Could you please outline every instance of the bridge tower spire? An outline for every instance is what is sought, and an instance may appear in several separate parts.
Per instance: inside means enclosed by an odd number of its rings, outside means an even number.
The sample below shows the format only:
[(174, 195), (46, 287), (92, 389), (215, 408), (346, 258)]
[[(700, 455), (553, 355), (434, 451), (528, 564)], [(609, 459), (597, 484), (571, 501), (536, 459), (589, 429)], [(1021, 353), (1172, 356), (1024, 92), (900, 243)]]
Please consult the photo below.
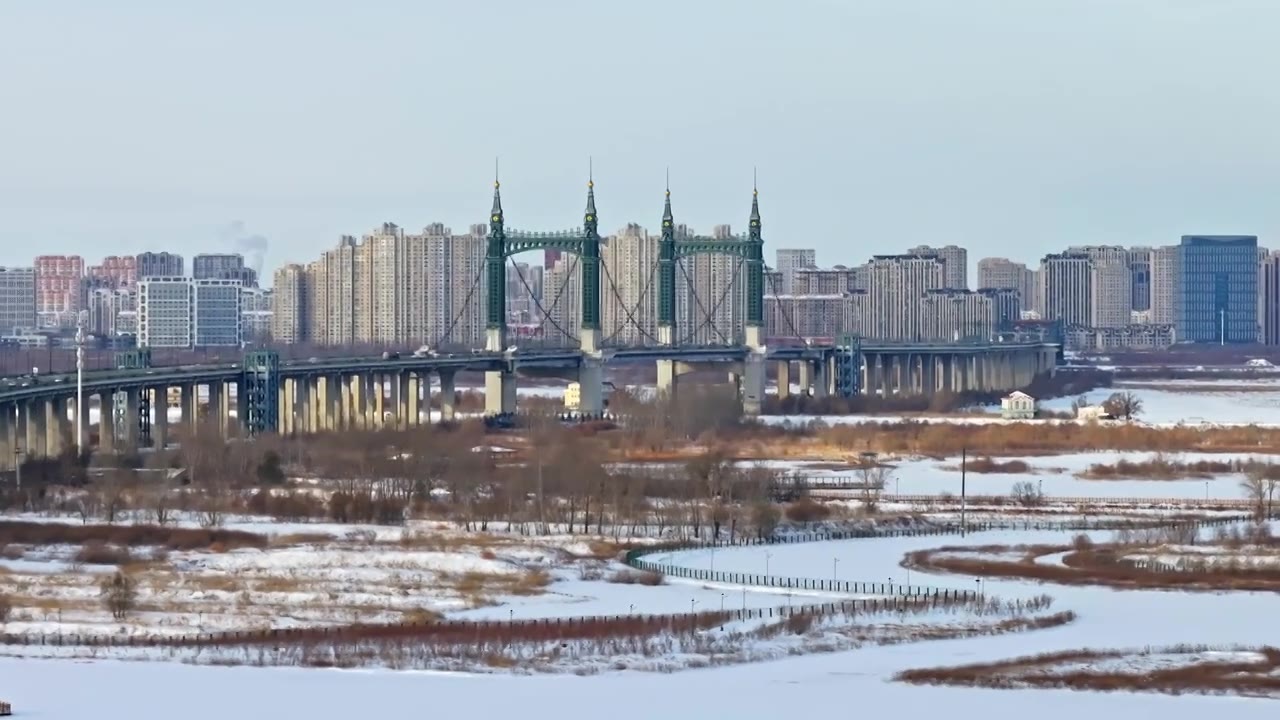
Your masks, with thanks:
[(661, 344), (670, 346), (676, 343), (675, 300), (675, 275), (676, 251), (675, 232), (668, 173), (666, 186), (661, 238), (659, 244), (659, 254), (658, 339)]
[(761, 220), (758, 203), (758, 188), (755, 182), (753, 170), (753, 185), (751, 209), (749, 217), (746, 253), (747, 286), (746, 291), (747, 314), (745, 324), (745, 343), (748, 348), (763, 348), (764, 265)]
[(587, 200), (584, 216), (583, 232), (580, 258), (582, 269), (580, 347), (584, 352), (593, 353), (599, 350), (601, 330), (600, 311), (600, 240), (594, 192), (593, 168), (589, 165), (589, 174)]
[(489, 231), (486, 250), (486, 297), (487, 301), (486, 350), (493, 352), (502, 352), (506, 347), (506, 299), (505, 295), (506, 275), (505, 269), (506, 253), (506, 239), (500, 193), (500, 183), (497, 173), (497, 162), (495, 161), (494, 196), (489, 222)]

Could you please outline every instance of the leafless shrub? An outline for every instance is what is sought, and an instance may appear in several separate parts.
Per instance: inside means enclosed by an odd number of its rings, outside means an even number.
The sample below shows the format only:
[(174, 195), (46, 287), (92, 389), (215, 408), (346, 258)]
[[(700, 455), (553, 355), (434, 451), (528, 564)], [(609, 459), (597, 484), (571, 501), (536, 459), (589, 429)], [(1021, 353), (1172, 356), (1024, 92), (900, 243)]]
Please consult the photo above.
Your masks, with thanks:
[(135, 609), (137, 597), (136, 581), (130, 576), (118, 570), (115, 574), (104, 579), (101, 585), (100, 592), (105, 607), (115, 620), (123, 620)]
[(0, 593), (0, 626), (7, 622), (11, 615), (13, 610), (13, 604), (11, 598), (6, 594)]
[(665, 578), (661, 573), (630, 569), (617, 571), (608, 577), (607, 582), (618, 584), (636, 584), (650, 586), (656, 586), (665, 584)]
[(100, 541), (95, 540), (84, 543), (74, 557), (74, 563), (96, 565), (125, 565), (132, 561), (132, 557), (127, 547), (108, 545)]
[(831, 511), (829, 507), (806, 497), (788, 505), (785, 511), (785, 515), (788, 520), (798, 523), (820, 522), (830, 518)]
[(1017, 503), (1025, 507), (1036, 507), (1044, 504), (1044, 496), (1038, 485), (1029, 481), (1021, 481), (1014, 483), (1011, 492), (1011, 498)]

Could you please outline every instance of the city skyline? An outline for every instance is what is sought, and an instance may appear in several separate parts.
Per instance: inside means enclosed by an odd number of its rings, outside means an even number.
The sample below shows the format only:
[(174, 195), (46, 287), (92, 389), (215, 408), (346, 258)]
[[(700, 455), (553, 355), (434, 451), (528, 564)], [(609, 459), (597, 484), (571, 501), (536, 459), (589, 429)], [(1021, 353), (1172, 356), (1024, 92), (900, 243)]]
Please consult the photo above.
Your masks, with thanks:
[[(169, 247), (236, 251), (230, 226), (270, 240), (264, 267), (275, 268), (329, 239), (388, 220), (414, 227), (437, 219), (462, 228), (480, 219), (493, 156), (502, 156), (513, 221), (524, 227), (556, 227), (575, 214), (588, 157), (593, 155), (611, 229), (651, 219), (653, 193), (669, 165), (689, 225), (706, 228), (733, 216), (755, 165), (771, 206), (771, 240), (785, 247), (814, 247), (823, 258), (891, 236), (895, 246), (960, 244), (974, 257), (1003, 256), (1030, 262), (1054, 249), (1074, 245), (1162, 245), (1190, 232), (1280, 234), (1280, 210), (1271, 202), (1270, 181), (1280, 164), (1266, 50), (1280, 11), (1273, 4), (1144, 0), (1126, 3), (904, 1), (743, 3), (732, 12), (662, 0), (639, 7), (550, 2), (533, 9), (511, 2), (441, 5), (380, 2), (354, 13), (323, 3), (226, 4), (176, 14), (161, 3), (130, 0), (108, 6), (71, 0), (57, 3), (9, 3), (0, 8), (0, 64), (22, 68), (5, 76), (12, 107), (41, 109), (0, 116), (0, 133), (14, 139), (0, 168), (0, 265), (20, 264), (20, 249), (38, 242), (56, 254), (86, 254), (104, 245), (126, 254)], [(735, 38), (731, 54), (718, 49), (724, 38)], [(377, 38), (378, 52), (359, 51)]]

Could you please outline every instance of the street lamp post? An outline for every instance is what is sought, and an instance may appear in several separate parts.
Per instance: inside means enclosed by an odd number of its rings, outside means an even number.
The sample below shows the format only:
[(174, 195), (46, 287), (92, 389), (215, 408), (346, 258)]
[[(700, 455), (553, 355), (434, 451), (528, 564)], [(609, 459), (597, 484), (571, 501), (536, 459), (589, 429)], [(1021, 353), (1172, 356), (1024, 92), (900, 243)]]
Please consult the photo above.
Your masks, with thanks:
[(766, 551), (764, 554), (765, 560), (765, 576), (768, 577), (769, 575), (769, 562), (772, 555), (770, 552)]
[(722, 592), (720, 595), (721, 601), (720, 610), (723, 614), (724, 610), (724, 606), (726, 594)]
[(84, 338), (85, 312), (81, 311), (78, 316), (77, 329), (75, 338), (76, 348), (76, 408), (74, 414), (76, 429), (76, 453), (83, 453), (84, 442), (83, 429), (86, 419), (81, 417), (84, 408), (83, 387), (84, 353)]
[(833, 583), (838, 582), (838, 568), (839, 558), (833, 558)]

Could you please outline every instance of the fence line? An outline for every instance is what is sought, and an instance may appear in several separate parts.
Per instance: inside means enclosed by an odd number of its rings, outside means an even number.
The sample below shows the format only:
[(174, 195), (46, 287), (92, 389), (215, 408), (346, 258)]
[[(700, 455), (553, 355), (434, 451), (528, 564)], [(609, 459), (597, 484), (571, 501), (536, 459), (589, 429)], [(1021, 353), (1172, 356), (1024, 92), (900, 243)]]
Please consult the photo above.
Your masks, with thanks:
[(1184, 521), (1155, 518), (1143, 521), (1114, 521), (1102, 520), (1090, 522), (1053, 521), (991, 522), (967, 523), (963, 530), (957, 523), (924, 527), (881, 529), (856, 529), (775, 536), (737, 538), (714, 541), (688, 541), (633, 549), (626, 554), (625, 563), (639, 570), (695, 580), (759, 587), (897, 596), (920, 597), (933, 595), (946, 589), (931, 586), (831, 579), (802, 578), (697, 568), (645, 560), (646, 555), (681, 551), (854, 539), (955, 535), (966, 533), (999, 530), (1049, 531), (1143, 529), (1177, 526), (1207, 527), (1233, 524), (1248, 519), (1245, 515)]
[[(783, 619), (799, 615), (820, 616), (839, 614), (878, 613), (968, 604), (985, 600), (984, 595), (968, 590), (897, 584), (782, 577), (758, 574), (705, 570), (648, 561), (643, 556), (661, 552), (720, 547), (743, 547), (833, 540), (961, 534), (958, 524), (881, 530), (858, 529), (703, 542), (683, 542), (632, 550), (625, 555), (627, 564), (638, 569), (701, 580), (787, 589), (872, 594), (881, 596), (780, 607), (650, 615), (623, 615), (513, 620), (464, 621), (458, 620), (219, 632), (172, 636), (141, 635), (123, 636), (67, 634), (0, 634), (0, 644), (39, 646), (140, 647), (199, 648), (203, 647), (353, 642), (369, 640), (410, 640), (440, 645), (464, 643), (532, 641), (653, 635), (665, 632), (693, 632), (735, 621)], [(973, 523), (966, 526), (967, 531), (1022, 529), (1104, 529), (1105, 523), (1028, 522), (1016, 523)], [(1232, 524), (1248, 517), (1232, 517), (1183, 522), (1168, 520), (1145, 524), (1149, 526), (1207, 526)]]
[(490, 642), (503, 643), (655, 635), (665, 632), (680, 633), (697, 631), (737, 621), (783, 619), (799, 616), (817, 617), (911, 611), (974, 603), (975, 593), (951, 590), (919, 597), (878, 597), (776, 607), (652, 615), (592, 616), (501, 621), (452, 621), (218, 632), (181, 636), (134, 635), (122, 636), (69, 634), (0, 634), (0, 644), (55, 647), (66, 646), (108, 647), (193, 648), (256, 645), (288, 645), (401, 639), (435, 645)]
[[(1212, 498), (1134, 497), (1072, 496), (1054, 496), (1046, 495), (1038, 500), (1039, 505), (1060, 504), (1087, 505), (1132, 505), (1155, 506), (1168, 505), (1194, 507), (1215, 506), (1235, 508), (1251, 508), (1257, 505), (1255, 501), (1239, 498)], [(958, 495), (928, 494), (881, 494), (876, 500), (886, 503), (896, 502), (918, 504), (959, 503), (962, 498)], [(1007, 506), (1012, 505), (1019, 506), (1025, 504), (1011, 495), (967, 495), (964, 499), (969, 505), (988, 504)], [(825, 489), (819, 486), (812, 486), (811, 493), (820, 493)]]

